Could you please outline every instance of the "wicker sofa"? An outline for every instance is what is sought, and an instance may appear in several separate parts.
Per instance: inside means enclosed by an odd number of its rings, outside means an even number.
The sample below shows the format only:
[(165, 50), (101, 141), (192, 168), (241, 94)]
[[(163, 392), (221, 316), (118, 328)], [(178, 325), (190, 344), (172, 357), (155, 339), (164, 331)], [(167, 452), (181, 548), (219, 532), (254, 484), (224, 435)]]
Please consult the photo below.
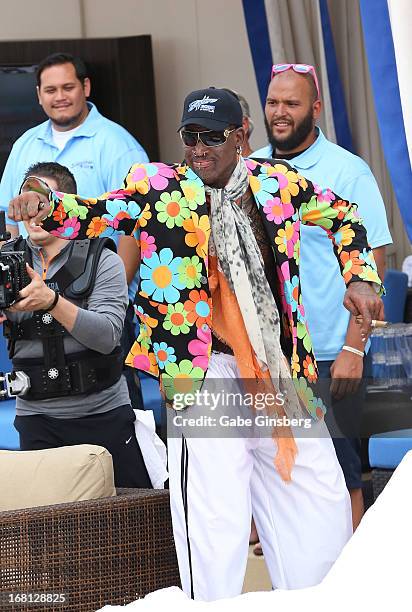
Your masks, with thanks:
[(126, 604), (156, 589), (180, 584), (171, 526), (168, 492), (136, 489), (119, 489), (117, 497), (40, 507), (0, 513), (0, 611), (14, 610), (35, 612), (55, 610), (93, 612), (106, 604)]

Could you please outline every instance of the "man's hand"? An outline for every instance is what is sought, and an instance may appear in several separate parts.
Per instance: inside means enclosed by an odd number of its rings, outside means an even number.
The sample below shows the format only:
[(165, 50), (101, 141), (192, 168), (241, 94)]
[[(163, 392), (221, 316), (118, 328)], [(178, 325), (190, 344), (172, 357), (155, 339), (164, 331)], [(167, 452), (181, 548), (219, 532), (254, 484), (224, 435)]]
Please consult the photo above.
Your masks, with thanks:
[(368, 282), (362, 281), (357, 281), (349, 284), (344, 297), (343, 304), (354, 316), (361, 315), (363, 319), (360, 328), (362, 339), (364, 343), (371, 332), (371, 323), (372, 319), (383, 320), (384, 316), (384, 308), (382, 300), (376, 293), (373, 288)]
[(27, 271), (31, 279), (30, 284), (23, 288), (19, 293), (20, 300), (13, 305), (9, 310), (12, 311), (17, 312), (24, 311), (22, 312), (30, 311), (47, 310), (53, 302), (55, 295), (54, 291), (48, 287), (41, 278), (39, 274), (32, 269), (27, 263), (26, 265)]
[(42, 220), (47, 217), (50, 211), (50, 203), (47, 196), (36, 192), (30, 191), (28, 192), (24, 192), (12, 199), (9, 204), (8, 213), (9, 218), (17, 222), (19, 221), (32, 220), (34, 225), (41, 225)]
[(330, 388), (330, 392), (334, 399), (339, 400), (345, 396), (356, 392), (359, 386), (363, 372), (363, 357), (344, 350), (342, 350), (338, 355), (332, 365), (330, 370), (332, 380)]

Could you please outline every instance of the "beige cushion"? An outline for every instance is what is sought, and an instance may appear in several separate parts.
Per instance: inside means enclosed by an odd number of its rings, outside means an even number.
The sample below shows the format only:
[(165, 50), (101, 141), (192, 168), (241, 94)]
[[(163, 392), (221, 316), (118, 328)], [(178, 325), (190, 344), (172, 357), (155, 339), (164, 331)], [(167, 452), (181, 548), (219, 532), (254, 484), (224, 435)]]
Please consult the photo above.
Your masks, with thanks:
[(113, 467), (111, 454), (101, 446), (84, 444), (80, 445), (33, 451), (0, 451), (0, 511), (10, 510), (113, 496), (115, 495)]

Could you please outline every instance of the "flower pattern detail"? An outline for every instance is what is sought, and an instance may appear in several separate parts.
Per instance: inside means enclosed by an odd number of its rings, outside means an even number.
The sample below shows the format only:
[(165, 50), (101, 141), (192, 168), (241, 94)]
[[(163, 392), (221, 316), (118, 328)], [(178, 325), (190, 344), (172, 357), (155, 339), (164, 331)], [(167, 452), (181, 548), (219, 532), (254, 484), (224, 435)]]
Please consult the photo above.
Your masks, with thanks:
[(140, 273), (142, 281), (141, 284), (142, 289), (156, 301), (161, 301), (165, 300), (170, 303), (174, 303), (178, 301), (180, 296), (179, 290), (185, 287), (179, 280), (178, 269), (181, 262), (181, 257), (174, 258), (172, 250), (168, 248), (163, 248), (159, 254), (153, 252), (151, 257), (141, 262)]
[(287, 280), (284, 285), (285, 295), (286, 302), (290, 309), (292, 313), (296, 311), (298, 307), (299, 293), (299, 280), (298, 276), (294, 276), (291, 280)]
[(147, 224), (152, 217), (152, 214), (150, 210), (150, 205), (151, 204), (147, 203), (144, 208), (139, 218), (139, 226), (142, 227), (146, 227)]
[(166, 342), (154, 342), (153, 345), (153, 349), (156, 360), (158, 365), (161, 370), (164, 370), (167, 364), (176, 362), (175, 348), (168, 346)]
[(74, 195), (68, 194), (61, 194), (62, 196), (61, 203), (68, 217), (75, 218), (82, 220), (86, 219), (88, 211), (87, 205), (80, 204), (78, 200)]
[(131, 169), (126, 179), (128, 189), (134, 190), (142, 195), (146, 195), (151, 187), (158, 191), (165, 189), (168, 184), (168, 179), (173, 178), (175, 174), (173, 169), (165, 164), (161, 163), (151, 163), (147, 164), (135, 164)]
[(298, 178), (298, 183), (299, 185), (302, 189), (304, 192), (308, 187), (308, 183), (305, 177), (301, 176), (298, 172), (297, 176)]
[(360, 254), (358, 250), (348, 252), (346, 251), (341, 252), (340, 256), (340, 260), (343, 267), (343, 278), (347, 284), (352, 279), (354, 275), (361, 275), (363, 268), (363, 263), (359, 256)]
[[(204, 187), (200, 178), (185, 164), (170, 166), (159, 163), (133, 165), (122, 189), (113, 191), (99, 198), (80, 199), (77, 195), (50, 193), (51, 212), (44, 222), (45, 229), (60, 237), (84, 239), (110, 235), (115, 232), (135, 235), (139, 242), (142, 257), (140, 285), (137, 290), (135, 309), (139, 322), (139, 335), (126, 360), (127, 364), (159, 377), (168, 400), (172, 400), (174, 393), (191, 392), (200, 387), (208, 367), (211, 347), (213, 314), (207, 264), (209, 239), (211, 233)], [(312, 388), (317, 379), (317, 370), (300, 290), (299, 273), (300, 223), (322, 227), (333, 243), (345, 282), (365, 280), (380, 285), (372, 253), (365, 240), (365, 233), (355, 207), (326, 188), (321, 189), (297, 173), (287, 162), (261, 164), (249, 158), (246, 162), (250, 185), (265, 231), (276, 255), (275, 272), (279, 292), (280, 316), (287, 351), (291, 356), (291, 372), (300, 401), (314, 420), (323, 418), (325, 407)]]
[(273, 200), (273, 194), (277, 192), (279, 187), (279, 184), (276, 178), (270, 176), (266, 173), (262, 173), (257, 176), (252, 176), (250, 179), (250, 186), (255, 198), (257, 204), (263, 207), (267, 206), (268, 201)]
[(310, 415), (316, 417), (316, 409), (314, 405), (314, 398), (315, 398), (313, 390), (308, 384), (307, 380), (304, 376), (301, 376), (293, 378), (294, 385), (298, 396), (303, 405), (305, 406), (308, 411)]
[(264, 212), (268, 221), (273, 221), (277, 224), (280, 224), (284, 220), (290, 218), (294, 214), (295, 210), (291, 203), (283, 203), (279, 197), (276, 197), (271, 200), (266, 201), (264, 208)]
[(162, 383), (166, 398), (171, 399), (177, 394), (193, 393), (200, 386), (204, 376), (204, 371), (199, 366), (194, 366), (190, 360), (186, 359), (176, 363), (169, 363), (166, 365), (165, 372), (162, 376)]
[(315, 383), (318, 377), (316, 369), (316, 366), (314, 361), (310, 355), (307, 355), (303, 362), (304, 374), (307, 380), (312, 383)]
[(100, 236), (104, 233), (107, 228), (107, 221), (100, 217), (96, 217), (92, 219), (87, 230), (87, 237), (91, 239), (91, 238), (95, 238)]
[(205, 324), (197, 330), (197, 340), (191, 340), (188, 344), (188, 350), (190, 354), (194, 356), (192, 362), (194, 366), (200, 366), (206, 373), (210, 357), (212, 336), (210, 328)]
[(201, 286), (202, 272), (202, 262), (197, 255), (192, 257), (184, 257), (178, 269), (179, 275), (179, 280), (184, 284), (187, 289), (199, 288)]
[(203, 185), (199, 180), (191, 179), (193, 180), (183, 180), (180, 185), (183, 192), (188, 203), (190, 210), (194, 211), (199, 207), (197, 206), (204, 204), (205, 200), (205, 193)]
[(139, 343), (141, 347), (145, 347), (148, 351), (150, 347), (150, 336), (151, 332), (150, 328), (144, 324), (143, 323), (138, 325), (139, 332), (138, 333), (137, 340)]
[(340, 228), (340, 230), (333, 235), (333, 240), (334, 244), (336, 244), (338, 249), (338, 253), (340, 253), (344, 246), (348, 246), (352, 243), (355, 236), (355, 232), (350, 225), (345, 225)]
[(169, 180), (175, 176), (175, 171), (169, 166), (163, 163), (148, 163), (150, 164), (145, 164), (149, 181), (150, 186), (154, 188), (155, 190), (160, 191), (164, 190), (168, 186)]
[(377, 266), (373, 256), (373, 251), (364, 249), (359, 255), (359, 259), (364, 263), (363, 268), (359, 276), (361, 278), (370, 282), (376, 283), (379, 285), (380, 281), (377, 270)]
[(280, 253), (285, 253), (289, 258), (293, 258), (295, 245), (299, 238), (299, 222), (286, 221), (284, 228), (279, 229), (275, 238), (275, 242)]
[(183, 227), (186, 231), (185, 240), (186, 244), (190, 247), (196, 247), (196, 252), (199, 257), (205, 258), (207, 255), (207, 247), (211, 231), (209, 219), (206, 214), (199, 217), (197, 213), (193, 212), (190, 219), (185, 220), (183, 223)]
[(306, 351), (309, 352), (312, 350), (312, 340), (311, 340), (308, 328), (305, 322), (298, 320), (297, 323), (297, 336), (303, 343), (303, 345)]
[(325, 202), (329, 204), (335, 200), (335, 196), (334, 194), (329, 188), (323, 189), (318, 185), (314, 183), (314, 191), (317, 197), (317, 201), (320, 203)]
[(334, 208), (329, 206), (327, 202), (319, 202), (316, 197), (312, 197), (309, 202), (304, 204), (301, 209), (302, 220), (306, 223), (314, 225), (318, 225), (328, 230), (332, 228), (334, 224), (334, 220), (338, 215), (338, 211)]
[(184, 307), (183, 303), (176, 303), (178, 304), (168, 306), (167, 313), (164, 320), (163, 325), (164, 329), (169, 330), (172, 335), (176, 336), (180, 334), (188, 334), (190, 330), (192, 324), (188, 320), (188, 314)]
[(300, 361), (299, 362), (299, 357), (296, 351), (295, 350), (292, 354), (291, 364), (292, 376), (296, 376), (301, 370)]
[(291, 203), (291, 198), (299, 194), (299, 187), (298, 183), (301, 178), (297, 172), (288, 167), (283, 164), (276, 164), (273, 168), (269, 166), (269, 174), (275, 176), (278, 181), (282, 202), (287, 203)]
[(63, 226), (56, 229), (49, 232), (60, 238), (73, 239), (77, 237), (79, 233), (80, 227), (80, 223), (75, 216), (71, 218), (67, 219), (63, 222)]
[(314, 395), (312, 402), (312, 409), (314, 413), (314, 415), (318, 420), (322, 420), (324, 417), (327, 409), (323, 401), (320, 397), (315, 397)]
[(61, 202), (53, 212), (53, 219), (59, 223), (66, 219), (67, 215), (62, 204)]
[(156, 362), (156, 358), (153, 352), (151, 352), (147, 346), (136, 341), (133, 345), (126, 359), (125, 363), (130, 366), (135, 368), (152, 374), (158, 377), (159, 373), (159, 370)]
[(109, 201), (107, 205), (108, 214), (103, 215), (102, 218), (106, 220), (108, 226), (112, 227), (114, 230), (118, 230), (120, 221), (124, 219), (137, 219), (141, 212), (140, 206), (135, 202), (131, 202), (128, 204), (122, 199), (117, 198)]
[(293, 257), (297, 265), (299, 265), (300, 261), (300, 239), (299, 239), (294, 243)]
[(144, 312), (142, 306), (138, 305), (140, 306), (135, 306), (134, 310), (137, 317), (140, 321), (146, 328), (146, 333), (149, 338), (152, 334), (152, 329), (158, 326), (158, 320), (154, 318)]
[(198, 328), (205, 324), (211, 327), (212, 303), (211, 299), (204, 290), (196, 291), (198, 290), (192, 290), (189, 294), (189, 299), (184, 303), (184, 307), (187, 313), (187, 319), (191, 324), (195, 323)]
[(340, 220), (344, 219), (348, 212), (348, 204), (346, 201), (338, 200), (332, 204), (332, 208), (336, 210), (337, 212), (337, 219)]
[(142, 231), (138, 240), (139, 245), (141, 250), (141, 257), (144, 259), (150, 259), (152, 255), (157, 249), (154, 236), (149, 235), (146, 231)]
[(165, 192), (160, 195), (160, 200), (155, 203), (155, 209), (158, 211), (157, 218), (160, 223), (165, 223), (167, 228), (172, 229), (176, 226), (181, 227), (184, 220), (190, 217), (190, 211), (189, 204), (179, 191), (174, 190), (171, 194)]

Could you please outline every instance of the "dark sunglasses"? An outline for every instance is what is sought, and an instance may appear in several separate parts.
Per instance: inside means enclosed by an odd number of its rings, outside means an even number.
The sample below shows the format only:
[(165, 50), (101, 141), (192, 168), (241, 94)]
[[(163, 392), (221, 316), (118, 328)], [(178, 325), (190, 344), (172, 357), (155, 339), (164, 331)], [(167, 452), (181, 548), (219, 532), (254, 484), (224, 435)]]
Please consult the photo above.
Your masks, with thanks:
[(196, 146), (199, 140), (207, 147), (215, 147), (223, 145), (227, 141), (228, 137), (236, 128), (231, 130), (227, 129), (223, 131), (215, 131), (211, 130), (198, 132), (196, 131), (190, 131), (183, 129), (179, 132), (184, 145), (188, 147), (192, 147)]
[(24, 179), (19, 191), (19, 195), (23, 192), (32, 191), (48, 196), (52, 190), (46, 182), (42, 179), (38, 177), (34, 176), (29, 176)]

